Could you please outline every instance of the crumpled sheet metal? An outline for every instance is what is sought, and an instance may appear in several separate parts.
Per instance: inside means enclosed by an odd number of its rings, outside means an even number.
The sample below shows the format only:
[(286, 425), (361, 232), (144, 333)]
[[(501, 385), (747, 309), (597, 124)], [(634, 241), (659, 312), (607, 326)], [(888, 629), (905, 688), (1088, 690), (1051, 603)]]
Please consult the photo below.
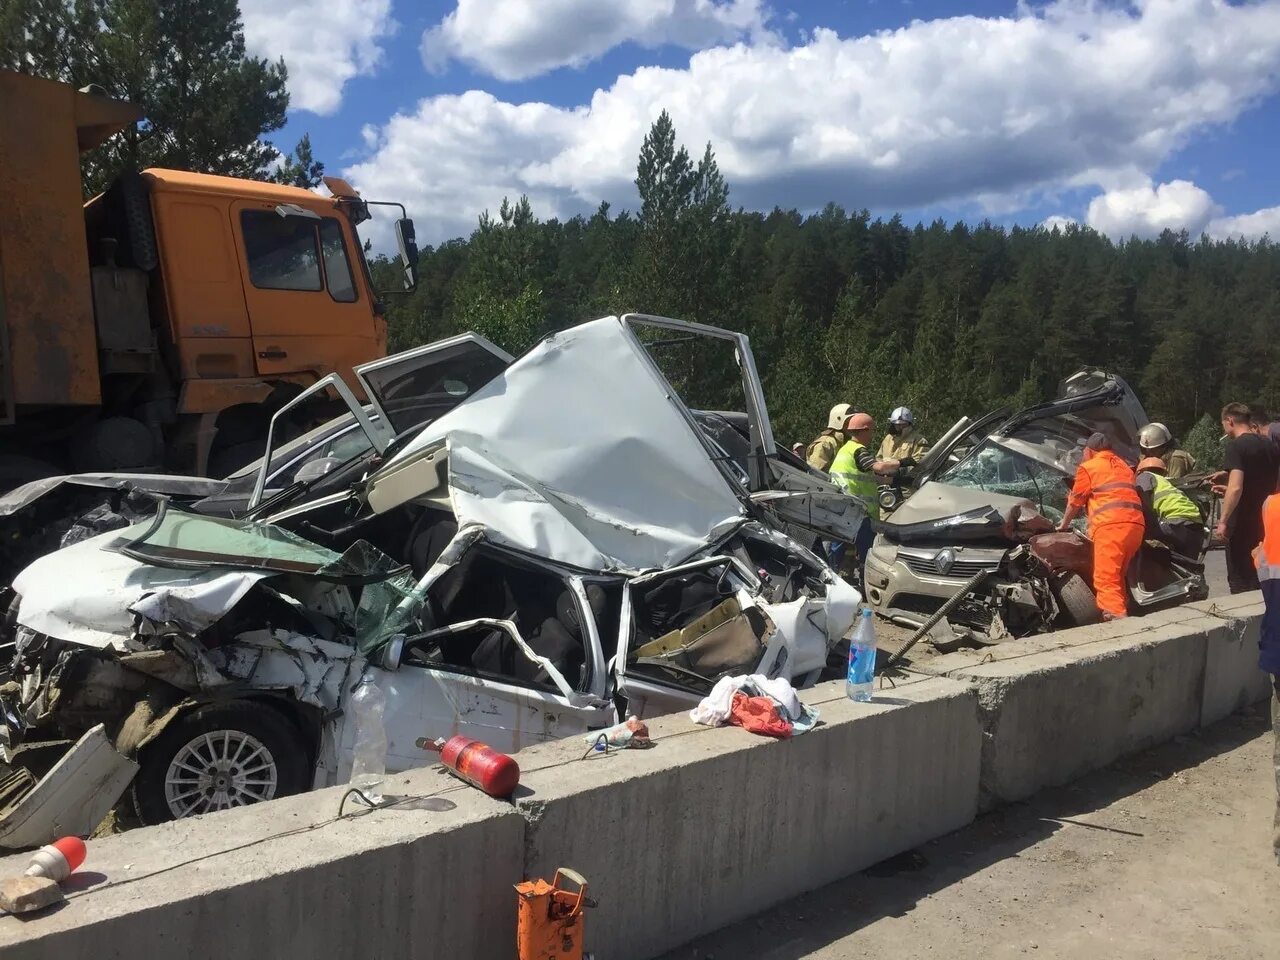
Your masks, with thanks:
[(457, 408), (430, 425), (387, 464), (387, 470), (448, 440), (453, 504), (458, 521), (483, 524), (489, 539), (582, 569), (630, 571), (668, 567), (689, 558), (731, 530), (745, 516), (743, 505), (654, 371), (643, 351), (615, 316), (593, 321), (548, 338)]
[(215, 495), (225, 489), (227, 482), (204, 478), (168, 475), (89, 473), (50, 477), (29, 482), (0, 496), (0, 519), (15, 514), (49, 493), (65, 485), (86, 488), (100, 488), (106, 490), (133, 488), (157, 494), (200, 498)]
[(364, 668), (364, 659), (352, 646), (280, 630), (263, 629), (238, 634), (234, 642), (211, 649), (187, 638), (175, 638), (175, 647), (190, 659), (195, 668), (197, 681), (203, 690), (210, 691), (229, 686), (247, 686), (256, 690), (289, 691), (301, 702), (332, 712), (338, 708), (345, 691)]
[(17, 623), (34, 631), (92, 647), (125, 650), (134, 649), (135, 612), (154, 625), (169, 621), (192, 634), (219, 620), (255, 583), (271, 574), (263, 572), (214, 569), (203, 571), (168, 569), (145, 564), (101, 546), (120, 534), (109, 532), (43, 556), (27, 567), (13, 583), (20, 600)]

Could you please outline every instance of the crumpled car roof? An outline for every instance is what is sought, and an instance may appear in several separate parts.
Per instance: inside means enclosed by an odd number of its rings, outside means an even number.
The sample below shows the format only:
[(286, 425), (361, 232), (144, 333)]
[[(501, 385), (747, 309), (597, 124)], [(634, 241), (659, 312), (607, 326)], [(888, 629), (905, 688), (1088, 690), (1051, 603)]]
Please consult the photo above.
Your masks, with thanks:
[(618, 317), (606, 317), (549, 336), (466, 401), (430, 425), (382, 468), (384, 475), (446, 442), (449, 450), (450, 498), (459, 523), (483, 524), (487, 539), (580, 569), (630, 572), (676, 565), (728, 534), (745, 517), (744, 505), (699, 438), (681, 406), (635, 336)]

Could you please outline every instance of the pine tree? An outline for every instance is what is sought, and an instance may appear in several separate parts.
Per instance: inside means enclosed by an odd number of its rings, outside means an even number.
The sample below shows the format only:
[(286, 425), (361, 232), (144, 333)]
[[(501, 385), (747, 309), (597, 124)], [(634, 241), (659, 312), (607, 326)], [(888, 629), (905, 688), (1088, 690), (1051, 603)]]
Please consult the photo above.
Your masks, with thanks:
[(314, 189), (321, 184), (324, 171), (324, 164), (314, 158), (309, 134), (303, 134), (292, 153), (282, 156), (281, 163), (271, 178), (275, 182), (307, 189)]
[(86, 193), (98, 192), (123, 171), (159, 166), (244, 177), (261, 177), (279, 152), (260, 137), (283, 126), (288, 102), (284, 61), (273, 63), (247, 55), (237, 0), (0, 0), (0, 66), (83, 86), (97, 83), (111, 96), (133, 102), (145, 110), (145, 121), (86, 155), (83, 165)]

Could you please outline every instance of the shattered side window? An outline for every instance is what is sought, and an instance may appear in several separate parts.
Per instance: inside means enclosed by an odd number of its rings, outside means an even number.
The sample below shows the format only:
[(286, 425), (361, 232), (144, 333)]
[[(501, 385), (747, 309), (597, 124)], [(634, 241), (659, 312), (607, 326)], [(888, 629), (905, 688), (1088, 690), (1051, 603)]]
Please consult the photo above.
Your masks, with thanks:
[(735, 344), (730, 341), (672, 329), (637, 325), (632, 328), (637, 338), (689, 410), (710, 411), (724, 411), (743, 414), (748, 410), (741, 368), (738, 363)]

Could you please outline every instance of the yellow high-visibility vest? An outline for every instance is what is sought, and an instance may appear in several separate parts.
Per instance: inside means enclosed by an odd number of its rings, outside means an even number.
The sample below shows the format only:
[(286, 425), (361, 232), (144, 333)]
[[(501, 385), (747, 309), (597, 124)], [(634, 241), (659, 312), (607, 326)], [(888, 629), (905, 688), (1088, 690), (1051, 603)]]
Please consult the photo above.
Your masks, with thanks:
[(831, 466), (830, 475), (833, 481), (847, 493), (864, 501), (868, 516), (874, 519), (879, 519), (878, 487), (874, 473), (862, 471), (858, 466), (855, 454), (865, 446), (855, 440), (850, 440), (840, 450)]

